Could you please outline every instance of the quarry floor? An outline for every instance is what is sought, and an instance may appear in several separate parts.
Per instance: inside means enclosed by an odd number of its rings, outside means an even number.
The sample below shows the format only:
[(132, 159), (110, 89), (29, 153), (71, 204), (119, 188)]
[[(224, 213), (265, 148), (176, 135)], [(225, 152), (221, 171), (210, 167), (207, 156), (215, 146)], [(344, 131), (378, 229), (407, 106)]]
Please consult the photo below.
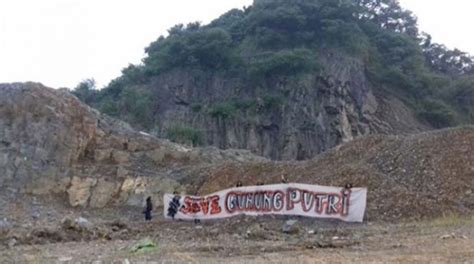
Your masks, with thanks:
[[(31, 216), (31, 208), (22, 209), (2, 208), (0, 215), (10, 226), (0, 235), (0, 263), (294, 263), (474, 263), (474, 216), (449, 216), (428, 220), (402, 220), (391, 222), (368, 221), (361, 224), (351, 224), (340, 222), (293, 217), (238, 217), (224, 220), (196, 223), (164, 220), (158, 208), (152, 221), (145, 223), (139, 209), (134, 208), (95, 210), (73, 210), (36, 202), (41, 213)], [(74, 219), (80, 217), (87, 219), (87, 224), (83, 227), (65, 226), (65, 218)], [(141, 242), (147, 237), (157, 245), (132, 253), (132, 248)], [(297, 221), (284, 233), (282, 227), (289, 220)], [(26, 200), (26, 204), (35, 204)]]

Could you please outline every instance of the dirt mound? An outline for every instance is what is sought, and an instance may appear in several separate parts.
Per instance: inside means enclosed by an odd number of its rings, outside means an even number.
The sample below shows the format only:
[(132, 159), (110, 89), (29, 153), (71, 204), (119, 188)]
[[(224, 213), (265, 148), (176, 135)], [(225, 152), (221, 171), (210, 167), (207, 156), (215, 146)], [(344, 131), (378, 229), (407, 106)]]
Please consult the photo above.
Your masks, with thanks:
[(453, 213), (466, 214), (474, 214), (474, 127), (457, 128), (406, 136), (369, 136), (342, 145), (312, 160), (301, 162), (267, 162), (242, 164), (230, 162), (209, 170), (209, 177), (191, 180), (189, 185), (196, 186), (200, 193), (208, 193), (230, 187), (240, 180), (247, 185), (252, 185), (260, 181), (267, 183), (278, 183), (282, 176), (293, 182), (337, 186), (344, 186), (347, 182), (357, 186), (368, 187), (368, 201), (366, 217), (371, 220), (381, 219), (390, 220), (405, 218), (418, 218), (439, 216)]

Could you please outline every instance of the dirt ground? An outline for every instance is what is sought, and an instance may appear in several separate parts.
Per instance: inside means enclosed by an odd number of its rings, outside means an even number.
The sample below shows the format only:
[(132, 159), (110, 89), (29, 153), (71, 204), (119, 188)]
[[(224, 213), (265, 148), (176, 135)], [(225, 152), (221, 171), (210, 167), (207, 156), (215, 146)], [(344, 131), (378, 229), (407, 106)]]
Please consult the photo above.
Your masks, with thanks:
[[(26, 204), (36, 205), (42, 213), (31, 216), (31, 208), (16, 209), (12, 211), (4, 207), (0, 212), (4, 222), (4, 228), (0, 235), (0, 263), (262, 263), (474, 263), (474, 216), (448, 216), (436, 219), (393, 223), (381, 222), (371, 222), (360, 224), (353, 224), (294, 217), (265, 217), (259, 218), (243, 216), (225, 220), (198, 223), (164, 220), (158, 208), (152, 222), (146, 223), (142, 218), (139, 209), (73, 210), (66, 207), (45, 205), (44, 202), (22, 201)], [(150, 239), (157, 245), (144, 251), (132, 252), (132, 248), (146, 238)], [(282, 227), (289, 220), (297, 221), (284, 233)], [(78, 225), (73, 221), (79, 217), (87, 219), (86, 224)]]

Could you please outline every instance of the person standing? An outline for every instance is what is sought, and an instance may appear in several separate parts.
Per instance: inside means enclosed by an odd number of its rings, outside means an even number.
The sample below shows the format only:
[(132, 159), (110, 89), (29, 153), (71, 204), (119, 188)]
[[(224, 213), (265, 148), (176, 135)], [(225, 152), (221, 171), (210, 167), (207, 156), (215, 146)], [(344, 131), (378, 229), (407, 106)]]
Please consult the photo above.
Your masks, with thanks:
[(151, 212), (153, 209), (153, 205), (151, 199), (151, 197), (149, 197), (146, 199), (146, 203), (145, 208), (143, 212), (145, 215), (145, 220), (147, 221), (151, 221), (152, 217)]

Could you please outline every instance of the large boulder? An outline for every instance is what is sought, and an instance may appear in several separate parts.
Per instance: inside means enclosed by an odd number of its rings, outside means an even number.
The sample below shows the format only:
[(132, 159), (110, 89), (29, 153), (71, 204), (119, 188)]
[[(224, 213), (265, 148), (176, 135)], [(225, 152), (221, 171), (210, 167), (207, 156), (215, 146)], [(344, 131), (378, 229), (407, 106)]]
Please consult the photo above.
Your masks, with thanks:
[(72, 182), (71, 180), (71, 185), (67, 191), (69, 198), (69, 203), (73, 206), (86, 206), (88, 201), (91, 196), (91, 189), (95, 186), (97, 182), (97, 178), (84, 178), (84, 179), (77, 177), (73, 177)]

